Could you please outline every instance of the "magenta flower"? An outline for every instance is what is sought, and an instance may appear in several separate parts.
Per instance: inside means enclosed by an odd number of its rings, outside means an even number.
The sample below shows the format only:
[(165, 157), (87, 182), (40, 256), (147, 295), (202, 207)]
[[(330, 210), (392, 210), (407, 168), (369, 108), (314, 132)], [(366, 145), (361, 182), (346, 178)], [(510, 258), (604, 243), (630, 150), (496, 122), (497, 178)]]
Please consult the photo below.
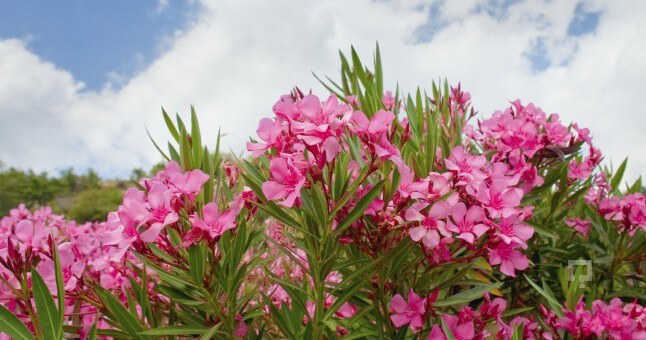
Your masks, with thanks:
[(15, 230), (15, 234), (16, 238), (26, 246), (31, 247), (38, 249), (43, 247), (49, 235), (49, 230), (45, 226), (41, 220), (35, 221), (24, 219), (19, 221), (16, 225)]
[(199, 242), (200, 239), (205, 238), (209, 240), (217, 240), (225, 231), (236, 228), (235, 220), (236, 216), (233, 210), (228, 210), (220, 214), (217, 204), (212, 202), (206, 204), (202, 210), (202, 219), (196, 214), (190, 215), (190, 220), (193, 228), (184, 236), (182, 247)]
[(478, 206), (472, 206), (467, 210), (466, 205), (459, 201), (452, 209), (451, 215), (452, 219), (447, 219), (446, 229), (459, 234), (458, 238), (465, 240), (468, 243), (472, 243), (489, 229), (483, 222), (485, 218), (484, 210)]
[(153, 242), (157, 237), (163, 228), (168, 225), (176, 222), (180, 218), (171, 206), (171, 200), (173, 196), (173, 190), (158, 182), (152, 184), (147, 196), (150, 208), (147, 222), (151, 224), (149, 228), (140, 234), (140, 239), (145, 242)]
[(584, 238), (587, 238), (589, 231), (590, 233), (591, 227), (591, 222), (587, 220), (585, 220), (578, 218), (568, 218), (565, 222), (567, 226), (571, 227), (577, 232)]
[(501, 180), (493, 180), (488, 188), (483, 182), (477, 193), (477, 198), (484, 206), (491, 218), (508, 217), (515, 214), (523, 196), (522, 190), (515, 188), (509, 188), (505, 182)]
[(423, 318), (426, 312), (425, 307), (425, 299), (420, 297), (411, 289), (408, 294), (408, 302), (406, 302), (400, 294), (397, 294), (392, 298), (390, 306), (391, 311), (395, 313), (391, 315), (391, 320), (397, 329), (407, 324), (414, 331), (422, 327), (423, 325)]
[(524, 254), (523, 254), (515, 249), (522, 245), (513, 242), (509, 244), (500, 241), (495, 249), (489, 248), (490, 255), (489, 262), (492, 265), (500, 265), (500, 271), (505, 274), (510, 276), (515, 277), (515, 270), (523, 270), (527, 268), (529, 264), (528, 260)]
[(430, 209), (427, 216), (422, 215), (417, 208), (417, 206), (426, 204), (417, 203), (406, 210), (405, 218), (409, 221), (418, 221), (422, 224), (409, 230), (410, 236), (413, 241), (417, 242), (421, 240), (426, 247), (430, 249), (436, 248), (440, 242), (441, 234), (444, 236), (450, 236), (450, 234), (445, 228), (445, 223), (439, 219), (441, 219), (446, 217), (450, 211), (450, 206), (445, 202), (440, 201), (434, 204)]
[[(462, 320), (457, 316), (447, 314), (442, 315), (442, 319), (447, 326), (450, 330), (452, 334), (454, 339), (459, 340), (472, 340), (475, 336), (475, 332), (474, 325), (473, 321)], [(446, 340), (447, 338), (439, 325), (434, 325), (427, 339), (430, 340)]]
[(355, 111), (352, 116), (351, 121), (353, 124), (353, 131), (359, 133), (364, 133), (372, 138), (378, 134), (389, 131), (391, 124), (395, 120), (395, 116), (391, 111), (380, 110), (369, 119), (366, 116), (362, 111)]
[(292, 207), (300, 197), (300, 192), (305, 184), (306, 178), (294, 164), (291, 159), (279, 158), (275, 158), (270, 161), (270, 171), (272, 179), (262, 184), (262, 190), (267, 199), (272, 200), (283, 200), (277, 204), (287, 207)]
[[(72, 248), (73, 244), (69, 242), (66, 242), (58, 246), (60, 258), (60, 262), (65, 290), (68, 291), (74, 290), (86, 267), (86, 263), (75, 255)], [(56, 295), (56, 282), (54, 262), (50, 258), (45, 258), (38, 264), (37, 269), (51, 293)]]
[(395, 97), (393, 97), (391, 91), (386, 91), (386, 92), (382, 99), (382, 103), (387, 110), (392, 110), (395, 103)]
[(534, 228), (521, 223), (523, 221), (516, 215), (512, 215), (501, 219), (497, 226), (498, 230), (496, 231), (495, 235), (499, 237), (504, 243), (509, 244), (513, 242), (517, 244), (521, 244), (524, 248), (526, 245), (526, 241), (532, 237), (534, 232)]
[(465, 151), (463, 146), (458, 146), (451, 150), (449, 158), (445, 159), (445, 165), (448, 170), (455, 171), (462, 182), (466, 183), (472, 180), (483, 180), (487, 175), (481, 170), (485, 165), (487, 161), (485, 155), (472, 155)]
[(283, 149), (284, 142), (282, 137), (286, 130), (286, 125), (281, 121), (265, 118), (260, 120), (258, 129), (257, 130), (257, 134), (264, 143), (246, 143), (247, 150), (251, 152), (254, 157), (259, 157), (266, 151), (271, 148), (279, 150)]

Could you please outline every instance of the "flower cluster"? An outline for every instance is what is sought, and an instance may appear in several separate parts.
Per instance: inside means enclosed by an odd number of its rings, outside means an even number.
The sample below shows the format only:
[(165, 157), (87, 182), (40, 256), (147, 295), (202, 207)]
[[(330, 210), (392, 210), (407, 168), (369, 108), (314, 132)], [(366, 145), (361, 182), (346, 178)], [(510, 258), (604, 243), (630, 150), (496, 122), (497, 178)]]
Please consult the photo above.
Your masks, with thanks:
[[(465, 340), (490, 338), (494, 336), (499, 339), (511, 339), (515, 327), (523, 325), (524, 339), (539, 339), (550, 335), (539, 328), (536, 321), (522, 317), (515, 317), (508, 324), (504, 321), (502, 315), (507, 310), (507, 302), (501, 298), (491, 299), (488, 293), (484, 294), (484, 298), (477, 310), (467, 306), (460, 309), (456, 315), (445, 313), (440, 315), (435, 311), (433, 304), (437, 298), (437, 292), (427, 297), (421, 297), (410, 289), (407, 302), (399, 293), (393, 296), (390, 306), (392, 323), (397, 329), (406, 325), (415, 333), (419, 333), (433, 316), (439, 322), (432, 324), (428, 336), (429, 340), (447, 340), (446, 328), (451, 332), (451, 336), (455, 339)], [(441, 327), (443, 322), (445, 328)]]
[[(92, 301), (96, 299), (92, 291), (93, 285), (99, 285), (126, 301), (126, 295), (131, 283), (130, 278), (137, 280), (139, 274), (133, 269), (139, 267), (139, 261), (130, 253), (126, 254), (121, 261), (111, 261), (108, 246), (102, 244), (100, 237), (100, 225), (96, 223), (77, 224), (73, 221), (68, 221), (61, 215), (54, 215), (50, 207), (44, 207), (32, 212), (22, 204), (0, 220), (0, 304), (15, 314), (30, 326), (31, 320), (31, 302), (24, 299), (24, 292), (29, 291), (31, 284), (31, 268), (35, 268), (53, 295), (57, 294), (53, 252), (54, 244), (58, 249), (64, 288), (66, 294), (65, 307), (66, 322), (74, 318), (80, 319), (82, 327), (78, 330), (81, 335), (87, 334), (97, 318), (99, 311)], [(111, 328), (100, 315), (97, 321), (102, 328)]]
[[(101, 240), (104, 245), (113, 246), (110, 250), (110, 258), (114, 261), (120, 260), (129, 249), (133, 248), (142, 253), (146, 254), (146, 243), (155, 242), (162, 250), (167, 251), (171, 254), (175, 253), (174, 247), (166, 236), (161, 233), (164, 228), (171, 227), (178, 231), (183, 238), (182, 247), (186, 247), (203, 239), (214, 243), (225, 231), (235, 228), (235, 218), (240, 209), (231, 208), (225, 211), (220, 211), (216, 203), (212, 202), (205, 205), (201, 216), (195, 212), (195, 197), (202, 191), (203, 185), (208, 181), (209, 176), (199, 170), (183, 172), (177, 162), (168, 162), (164, 169), (151, 178), (145, 178), (140, 181), (141, 188), (131, 188), (127, 190), (118, 211), (110, 213), (106, 222), (102, 224), (101, 232)], [(180, 210), (188, 214), (191, 227), (186, 230), (179, 225)]]
[(579, 301), (574, 310), (564, 309), (562, 318), (558, 318), (555, 313), (541, 305), (541, 311), (546, 322), (555, 332), (559, 330), (564, 330), (576, 338), (586, 338), (594, 336), (612, 339), (641, 339), (646, 337), (646, 311), (644, 307), (634, 302), (628, 303), (624, 303), (618, 298), (613, 298), (608, 305), (600, 299), (593, 302), (591, 308), (586, 308), (584, 301)]
[(524, 270), (528, 265), (528, 260), (518, 249), (527, 247), (526, 241), (532, 237), (534, 230), (522, 222), (531, 216), (532, 206), (520, 207), (524, 192), (517, 186), (519, 178), (504, 162), (489, 163), (484, 155), (473, 155), (467, 152), (464, 147), (458, 146), (452, 150), (445, 162), (448, 171), (443, 173), (430, 173), (428, 177), (413, 182), (405, 177), (400, 185), (399, 192), (402, 198), (414, 201), (405, 212), (404, 219), (413, 225), (409, 232), (412, 240), (423, 244), (433, 255), (434, 262), (452, 261), (451, 248), (456, 249), (463, 245), (475, 251), (474, 256), (483, 255), (482, 251), (488, 249), (489, 264), (500, 265), (501, 273), (515, 277), (515, 270)]

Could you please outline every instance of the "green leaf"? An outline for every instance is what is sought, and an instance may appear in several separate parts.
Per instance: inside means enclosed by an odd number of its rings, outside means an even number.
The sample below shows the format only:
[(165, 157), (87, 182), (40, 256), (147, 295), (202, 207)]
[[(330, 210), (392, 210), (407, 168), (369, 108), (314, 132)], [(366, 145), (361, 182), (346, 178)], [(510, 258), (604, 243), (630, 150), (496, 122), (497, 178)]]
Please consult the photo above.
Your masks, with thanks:
[(212, 327), (208, 332), (204, 333), (202, 337), (199, 339), (203, 340), (207, 340), (212, 339), (214, 338), (216, 334), (226, 335), (224, 332), (220, 331), (219, 330), (221, 323), (218, 323), (218, 324)]
[(33, 267), (31, 273), (33, 294), (38, 315), (38, 319), (43, 336), (48, 339), (62, 339), (62, 323), (59, 322), (59, 314), (56, 308), (53, 297), (44, 281), (38, 272)]
[(198, 119), (195, 110), (194, 106), (191, 105), (191, 138), (193, 157), (193, 168), (200, 168), (202, 163), (202, 141), (201, 136)]
[(482, 297), (484, 293), (497, 288), (503, 284), (499, 283), (497, 284), (491, 284), (484, 285), (467, 290), (450, 296), (444, 299), (436, 301), (434, 305), (439, 307), (455, 305), (460, 304), (465, 304), (471, 301)]
[(507, 311), (501, 314), (502, 317), (507, 317), (515, 315), (529, 311), (534, 309), (534, 307), (520, 307), (522, 308), (518, 308)]
[(209, 332), (211, 328), (205, 327), (185, 325), (178, 325), (176, 326), (168, 326), (151, 329), (147, 330), (143, 332), (139, 333), (140, 335), (155, 336), (161, 336), (184, 335), (190, 335), (203, 334)]
[(189, 259), (190, 271), (192, 276), (195, 281), (196, 285), (201, 285), (203, 280), (205, 269), (205, 265), (206, 261), (204, 255), (201, 245), (198, 244), (190, 246), (189, 251)]
[(615, 173), (616, 174), (612, 177), (611, 186), (613, 192), (618, 193), (619, 191), (619, 186), (620, 182), (623, 177), (627, 164), (627, 159), (626, 157)]
[(153, 144), (154, 146), (158, 151), (166, 160), (170, 162), (171, 160), (161, 149), (157, 144), (150, 134), (148, 130), (146, 128), (146, 132), (149, 138)]
[(136, 317), (129, 313), (128, 311), (119, 300), (114, 297), (110, 292), (101, 287), (97, 286), (95, 291), (114, 321), (118, 323), (119, 328), (120, 328), (131, 336), (136, 339), (142, 339), (144, 338), (138, 334), (144, 331), (143, 327), (139, 323)]
[(163, 117), (167, 126), (167, 127), (173, 138), (176, 142), (179, 142), (179, 134), (172, 121), (162, 106), (162, 111)]
[(55, 275), (57, 290), (57, 294), (59, 317), (59, 324), (63, 325), (64, 321), (65, 311), (64, 304), (65, 306), (65, 290), (64, 286), (62, 270), (60, 262), (60, 258), (58, 250), (58, 246), (52, 242), (53, 246), (53, 258), (55, 269)]
[(0, 305), (0, 330), (8, 335), (14, 339), (26, 339), (34, 339), (33, 335), (25, 325), (12, 313), (1, 304)]
[(98, 313), (96, 317), (95, 316), (95, 321), (92, 327), (88, 336), (88, 339), (91, 340), (96, 340), (97, 338), (98, 317)]
[(525, 279), (529, 282), (531, 286), (549, 302), (550, 306), (560, 318), (563, 316), (561, 304), (558, 302), (551, 292), (549, 292), (539, 286), (525, 275), (524, 274)]

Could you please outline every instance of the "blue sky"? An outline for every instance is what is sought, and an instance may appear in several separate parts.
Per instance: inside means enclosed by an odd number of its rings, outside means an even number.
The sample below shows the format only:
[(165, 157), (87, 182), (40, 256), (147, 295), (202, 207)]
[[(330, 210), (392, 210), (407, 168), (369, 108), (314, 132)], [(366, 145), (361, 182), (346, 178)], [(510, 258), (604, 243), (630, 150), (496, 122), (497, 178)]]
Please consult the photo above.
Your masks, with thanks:
[(646, 155), (640, 146), (646, 127), (646, 116), (634, 106), (634, 98), (639, 98), (646, 73), (645, 2), (628, 0), (471, 0), (457, 1), (431, 0), (379, 1), (369, 0), (304, 2), (299, 0), (254, 1), (250, 0), (135, 1), (129, 0), (93, 1), (70, 0), (62, 1), (0, 1), (0, 159), (5, 165), (55, 172), (72, 166), (80, 170), (94, 167), (104, 178), (125, 177), (133, 167), (148, 167), (161, 160), (145, 133), (146, 127), (161, 144), (169, 137), (160, 115), (160, 107), (185, 115), (191, 103), (197, 107), (206, 140), (214, 141), (219, 127), (225, 134), (223, 149), (241, 153), (249, 136), (255, 135), (258, 119), (270, 115), (274, 101), (296, 85), (327, 96), (310, 72), (335, 78), (338, 71), (338, 50), (353, 46), (368, 59), (377, 40), (381, 46), (387, 82), (408, 92), (444, 77), (471, 92), (475, 108), (485, 116), (504, 108), (516, 97), (561, 115), (562, 120), (590, 128), (608, 163), (617, 164), (630, 155), (628, 174), (634, 178), (646, 170)]
[[(165, 47), (164, 40), (172, 36), (174, 32), (185, 28), (194, 14), (197, 6), (188, 1), (170, 1), (166, 2), (121, 0), (100, 1), (67, 0), (63, 1), (3, 1), (0, 5), (0, 38), (19, 38), (27, 41), (30, 50), (43, 59), (71, 72), (75, 78), (85, 83), (88, 89), (100, 89), (106, 81), (114, 81), (120, 79), (127, 79), (157, 57)], [(108, 77), (111, 73), (119, 77)]]
[[(199, 8), (198, 4), (190, 1), (134, 1), (128, 0), (94, 1), (70, 0), (66, 1), (11, 1), (0, 3), (0, 38), (19, 38), (27, 41), (30, 50), (43, 59), (69, 71), (89, 89), (98, 90), (108, 81), (117, 87), (137, 72), (143, 69), (163, 51), (175, 32), (185, 29), (195, 16)], [(582, 1), (575, 6), (574, 15), (567, 29), (568, 36), (581, 36), (593, 33), (596, 28), (601, 12), (588, 10)], [(417, 29), (416, 38), (418, 42), (429, 42), (447, 23), (443, 21), (440, 11), (441, 1), (422, 9), (428, 13), (428, 22)], [(534, 72), (540, 72), (548, 68), (551, 64), (543, 39), (539, 37), (535, 41), (531, 50), (525, 55), (530, 59)], [(492, 1), (475, 9), (499, 17), (504, 17), (509, 7), (518, 0), (497, 2)]]

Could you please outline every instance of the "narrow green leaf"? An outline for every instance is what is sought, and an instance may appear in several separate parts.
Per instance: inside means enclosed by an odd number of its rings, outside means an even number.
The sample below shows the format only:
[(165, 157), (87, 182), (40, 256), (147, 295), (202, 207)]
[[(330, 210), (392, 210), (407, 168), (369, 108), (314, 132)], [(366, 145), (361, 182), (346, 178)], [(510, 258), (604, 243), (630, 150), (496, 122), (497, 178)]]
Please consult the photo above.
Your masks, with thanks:
[(38, 319), (43, 336), (48, 339), (62, 339), (62, 323), (59, 322), (59, 314), (56, 308), (54, 300), (46, 284), (38, 272), (33, 267), (31, 273), (33, 294), (38, 315)]
[(618, 193), (619, 191), (619, 185), (623, 177), (627, 164), (627, 158), (625, 158), (617, 170), (612, 178), (611, 185), (612, 191)]
[(149, 138), (150, 139), (154, 146), (158, 151), (167, 161), (171, 161), (171, 160), (161, 149), (157, 144), (150, 134), (146, 127), (146, 132)]
[(65, 301), (65, 290), (64, 286), (62, 270), (60, 262), (60, 258), (58, 250), (58, 247), (55, 243), (52, 250), (53, 252), (53, 257), (55, 272), (55, 277), (57, 289), (58, 311), (59, 316), (58, 321), (59, 321), (59, 325), (63, 325), (64, 321), (65, 313), (65, 307), (64, 309)]
[(450, 296), (444, 299), (436, 301), (434, 305), (440, 307), (445, 306), (449, 306), (459, 304), (463, 304), (467, 303), (471, 301), (482, 297), (484, 293), (497, 288), (501, 286), (501, 284), (493, 284), (491, 285), (485, 285), (473, 288)]
[(179, 134), (172, 121), (162, 106), (162, 111), (163, 117), (169, 131), (176, 142), (179, 142)]
[(206, 333), (210, 331), (210, 328), (197, 326), (185, 325), (179, 325), (175, 326), (168, 326), (151, 329), (139, 333), (140, 335), (155, 336), (161, 336), (184, 335), (197, 335)]
[(205, 265), (206, 261), (204, 257), (204, 253), (200, 245), (196, 244), (189, 247), (189, 259), (190, 271), (192, 276), (195, 281), (196, 285), (200, 286), (203, 280), (205, 269)]
[(111, 293), (97, 285), (96, 289), (96, 293), (115, 322), (117, 322), (120, 328), (131, 336), (136, 339), (142, 339), (144, 338), (138, 334), (143, 331), (143, 327), (139, 323), (136, 317), (129, 313), (128, 311), (119, 300), (114, 297)]
[(0, 305), (0, 330), (8, 335), (14, 339), (26, 340), (31, 339), (35, 339), (33, 335), (25, 325), (12, 313), (1, 304)]

